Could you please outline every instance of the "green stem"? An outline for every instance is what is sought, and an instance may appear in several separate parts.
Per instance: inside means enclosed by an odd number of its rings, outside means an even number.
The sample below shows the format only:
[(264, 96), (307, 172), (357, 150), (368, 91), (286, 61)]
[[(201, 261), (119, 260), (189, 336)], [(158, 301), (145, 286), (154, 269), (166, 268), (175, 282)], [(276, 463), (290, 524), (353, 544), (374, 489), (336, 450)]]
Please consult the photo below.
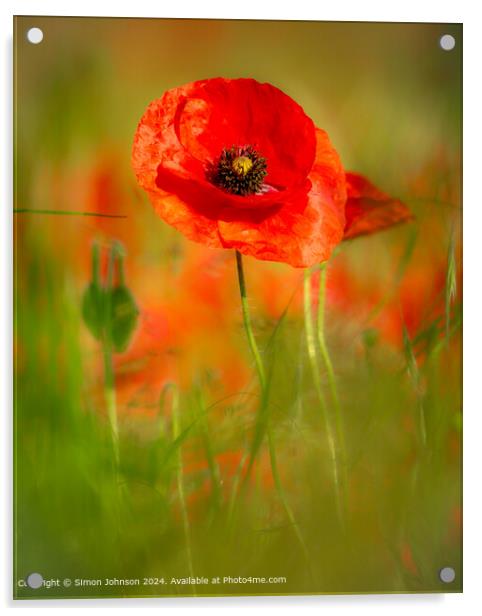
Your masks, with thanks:
[(197, 392), (197, 399), (199, 410), (199, 416), (201, 424), (202, 436), (203, 444), (205, 449), (208, 466), (211, 477), (212, 491), (212, 496), (214, 508), (218, 511), (221, 500), (221, 481), (219, 467), (216, 460), (211, 442), (208, 418), (206, 410), (206, 405), (201, 387)]
[(109, 254), (105, 300), (105, 311), (104, 315), (105, 321), (105, 331), (102, 342), (104, 359), (104, 394), (109, 422), (111, 431), (114, 453), (116, 472), (118, 472), (119, 464), (119, 437), (117, 413), (116, 401), (115, 380), (113, 365), (113, 357), (110, 330), (111, 332), (110, 313), (110, 293), (113, 284), (115, 252), (113, 247)]
[(338, 459), (335, 437), (325, 400), (322, 388), (320, 374), (321, 371), (316, 346), (314, 323), (312, 312), (311, 289), (311, 271), (308, 267), (304, 273), (304, 306), (305, 328), (307, 348), (313, 380), (325, 426), (327, 437), (329, 450), (332, 463), (333, 478), (337, 504), (337, 508), (341, 526), (344, 527), (344, 515), (340, 467), (340, 463)]
[(117, 472), (119, 465), (119, 437), (117, 416), (116, 399), (115, 382), (111, 349), (109, 344), (104, 342), (103, 354), (104, 356), (104, 395), (109, 423), (111, 432), (113, 447), (116, 472)]
[(325, 338), (324, 331), (325, 294), (326, 288), (326, 262), (320, 266), (319, 294), (317, 320), (317, 333), (319, 346), (324, 364), (327, 371), (328, 378), (331, 396), (338, 414), (340, 410), (340, 405), (332, 363), (328, 351)]
[[(182, 459), (181, 446), (179, 446), (177, 455), (178, 459), (176, 477), (178, 494), (179, 498), (181, 513), (186, 549), (189, 576), (193, 579), (193, 563), (191, 545), (191, 535), (189, 519), (185, 499), (183, 477), (183, 464)], [(179, 406), (179, 394), (177, 386), (172, 386), (172, 436), (174, 441), (179, 437), (180, 433)], [(195, 594), (195, 587), (192, 585), (193, 594)]]
[(248, 458), (248, 453), (246, 450), (243, 454), (233, 479), (231, 494), (229, 500), (227, 518), (227, 522), (228, 536), (230, 537), (232, 534), (234, 523), (234, 516), (236, 503), (240, 488), (241, 477), (244, 466)]
[[(255, 360), (261, 392), (261, 400), (262, 408), (267, 404), (267, 384), (264, 367), (258, 347), (253, 333), (247, 297), (245, 279), (243, 267), (242, 255), (236, 250), (236, 260), (244, 324), (250, 348), (253, 356)], [(308, 551), (297, 522), (285, 494), (278, 471), (275, 449), (270, 428), (268, 423), (267, 428), (271, 470), (274, 482), (278, 495), (286, 514), (293, 528), (308, 563), (310, 563)]]
[(266, 392), (266, 380), (264, 367), (258, 347), (253, 332), (251, 322), (248, 302), (247, 297), (245, 280), (242, 257), (241, 253), (236, 250), (236, 255), (237, 269), (240, 293), (243, 318), (244, 325), (247, 336), (250, 349), (254, 358), (263, 399)]
[(39, 209), (34, 209), (22, 208), (20, 209), (14, 209), (12, 213), (19, 214), (38, 214), (53, 215), (76, 216), (88, 216), (104, 218), (127, 218), (127, 215), (107, 214), (96, 212), (72, 211), (53, 210)]
[(122, 538), (123, 534), (122, 511), (123, 500), (127, 494), (127, 488), (126, 484), (121, 482), (120, 471), (120, 460), (119, 437), (116, 400), (115, 379), (113, 365), (112, 351), (108, 342), (104, 340), (103, 345), (104, 371), (104, 396), (111, 437), (113, 457), (114, 498), (116, 505), (115, 517), (116, 523), (117, 544), (119, 551), (119, 559), (123, 558), (122, 551)]
[(124, 261), (124, 257), (120, 252), (117, 254), (118, 264), (118, 282), (119, 286), (124, 286), (125, 284), (125, 274)]
[(340, 453), (341, 463), (343, 475), (343, 484), (346, 488), (346, 448), (341, 409), (333, 367), (326, 342), (324, 330), (325, 296), (326, 294), (326, 262), (321, 264), (320, 273), (317, 324), (317, 336), (322, 359), (326, 369), (331, 396), (335, 413), (335, 425), (337, 441)]

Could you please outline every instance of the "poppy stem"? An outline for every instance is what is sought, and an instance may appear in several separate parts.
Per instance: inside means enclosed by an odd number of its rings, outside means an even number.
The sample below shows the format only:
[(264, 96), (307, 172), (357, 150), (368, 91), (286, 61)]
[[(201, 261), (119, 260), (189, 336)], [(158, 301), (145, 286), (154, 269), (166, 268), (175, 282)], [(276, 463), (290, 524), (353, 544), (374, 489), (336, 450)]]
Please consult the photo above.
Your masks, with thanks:
[(104, 359), (104, 394), (106, 405), (108, 418), (111, 430), (112, 440), (114, 453), (116, 474), (118, 473), (120, 457), (119, 452), (119, 436), (117, 414), (115, 382), (115, 378), (113, 366), (113, 357), (110, 333), (111, 326), (110, 321), (110, 291), (113, 285), (115, 254), (114, 246), (112, 247), (109, 256), (106, 286), (107, 293), (105, 294), (106, 302), (104, 316), (106, 320), (106, 332), (103, 337), (102, 343)]
[(321, 411), (324, 420), (333, 472), (333, 478), (335, 490), (338, 514), (341, 527), (344, 528), (344, 517), (342, 481), (342, 476), (340, 470), (340, 463), (337, 450), (335, 435), (323, 392), (320, 375), (321, 369), (317, 350), (313, 316), (312, 312), (311, 285), (311, 278), (312, 272), (310, 268), (306, 268), (304, 274), (304, 306), (305, 328), (307, 348), (313, 380)]
[(242, 255), (236, 250), (236, 260), (241, 302), (244, 325), (250, 348), (255, 361), (258, 377), (263, 398), (266, 392), (266, 379), (264, 367), (260, 353), (253, 332), (248, 304), (246, 286), (243, 266)]
[(116, 400), (115, 381), (113, 368), (112, 353), (110, 347), (107, 343), (104, 343), (103, 353), (104, 357), (104, 396), (111, 433), (115, 464), (116, 474), (119, 466), (119, 441), (118, 426), (116, 404)]
[[(236, 260), (244, 324), (250, 348), (253, 356), (255, 360), (261, 392), (261, 410), (264, 415), (264, 410), (267, 405), (267, 384), (263, 362), (253, 333), (248, 303), (242, 257), (243, 256), (236, 250)], [(307, 547), (293, 512), (290, 506), (283, 488), (278, 469), (276, 455), (275, 447), (268, 417), (265, 418), (271, 469), (272, 475), (277, 493), (289, 521), (301, 546), (304, 555), (311, 569), (311, 564)]]

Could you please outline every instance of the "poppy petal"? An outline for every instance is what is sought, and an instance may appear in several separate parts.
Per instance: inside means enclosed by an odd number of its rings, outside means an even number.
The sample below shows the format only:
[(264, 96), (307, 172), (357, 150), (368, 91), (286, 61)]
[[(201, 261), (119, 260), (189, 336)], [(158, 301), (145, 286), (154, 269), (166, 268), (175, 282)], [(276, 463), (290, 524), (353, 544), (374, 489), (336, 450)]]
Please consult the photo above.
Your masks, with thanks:
[(325, 131), (316, 128), (316, 138), (317, 144), (315, 162), (309, 176), (309, 183), (306, 187), (306, 192), (301, 192), (262, 220), (230, 220), (226, 214), (219, 219), (219, 229), (224, 247), (238, 249), (241, 253), (265, 260), (286, 262), (295, 267), (307, 267), (328, 259), (333, 249), (342, 239), (345, 220), (344, 213), (344, 206), (346, 198), (344, 172), (338, 156), (331, 144)]
[(253, 145), (267, 160), (268, 168), (267, 184), (285, 188), (304, 181), (312, 166), (315, 154), (314, 124), (300, 106), (286, 94), (271, 84), (259, 82), (251, 78), (231, 79), (216, 78), (194, 82), (188, 91), (184, 92), (174, 120), (175, 129), (182, 147), (194, 158), (203, 163), (207, 161), (214, 163), (224, 149), (233, 145)]
[[(200, 167), (200, 162), (188, 156), (180, 145), (174, 126), (174, 122), (179, 106), (192, 89), (193, 83), (164, 93), (162, 98), (154, 101), (149, 105), (139, 123), (134, 139), (132, 154), (132, 163), (139, 185), (146, 191), (157, 214), (164, 220), (192, 240), (203, 243), (211, 247), (223, 247), (218, 234), (215, 212), (209, 211), (209, 201), (202, 212), (192, 208), (175, 191), (164, 188), (158, 184), (159, 167), (161, 162), (175, 171), (188, 177), (203, 175), (204, 171)], [(187, 174), (189, 168), (192, 175)]]
[(138, 126), (134, 141), (132, 162), (141, 186), (152, 189), (154, 183), (171, 193), (170, 184), (175, 183), (177, 195), (179, 187), (188, 190), (183, 184), (196, 183), (197, 203), (209, 197), (232, 207), (262, 207), (280, 198), (270, 193), (245, 197), (230, 194), (214, 186), (207, 178), (208, 169), (226, 148), (236, 145), (253, 145), (267, 161), (266, 183), (281, 192), (304, 182), (313, 164), (315, 149), (314, 124), (298, 104), (276, 87), (249, 79), (226, 79), (217, 78), (195, 82), (170, 90), (149, 105)]
[(391, 197), (379, 189), (366, 178), (360, 174), (347, 172), (346, 177), (347, 188), (346, 219), (344, 239), (350, 239), (361, 235), (373, 233), (403, 222), (413, 219), (413, 215), (405, 204), (399, 200)]
[(189, 239), (213, 248), (221, 248), (223, 245), (220, 239), (218, 229), (217, 220), (203, 213), (198, 210), (194, 210), (175, 194), (159, 190), (155, 191), (148, 191), (150, 199), (157, 214), (166, 222), (182, 233)]

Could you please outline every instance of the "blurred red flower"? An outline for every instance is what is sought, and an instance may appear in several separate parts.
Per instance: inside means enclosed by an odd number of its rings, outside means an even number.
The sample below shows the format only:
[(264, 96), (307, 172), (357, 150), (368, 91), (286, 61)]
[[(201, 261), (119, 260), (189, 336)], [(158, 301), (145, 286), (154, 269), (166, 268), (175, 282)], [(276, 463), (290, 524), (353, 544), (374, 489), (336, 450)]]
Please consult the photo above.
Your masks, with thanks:
[(263, 260), (286, 262), (296, 267), (306, 267), (328, 259), (334, 247), (344, 238), (371, 232), (409, 219), (411, 215), (406, 206), (384, 194), (361, 176), (346, 173), (324, 129), (317, 128), (296, 102), (276, 87), (250, 79), (231, 79), (215, 78), (195, 82), (170, 90), (149, 105), (138, 126), (134, 140), (132, 162), (140, 186), (146, 190), (158, 214), (190, 239), (212, 247), (231, 248)]
[(344, 239), (349, 239), (360, 235), (367, 234), (389, 227), (397, 223), (407, 221), (412, 217), (406, 205), (400, 201), (391, 197), (376, 187), (366, 178), (359, 174), (346, 172), (347, 198), (345, 209), (346, 219), (344, 233)]

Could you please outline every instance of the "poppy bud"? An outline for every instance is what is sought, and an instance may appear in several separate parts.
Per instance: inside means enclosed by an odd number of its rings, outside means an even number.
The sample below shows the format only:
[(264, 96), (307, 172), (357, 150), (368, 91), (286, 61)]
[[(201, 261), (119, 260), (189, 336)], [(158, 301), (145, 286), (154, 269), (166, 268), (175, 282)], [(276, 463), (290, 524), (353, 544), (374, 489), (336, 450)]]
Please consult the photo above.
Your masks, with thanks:
[[(116, 352), (122, 352), (126, 350), (137, 324), (139, 311), (132, 293), (125, 284), (125, 278), (123, 261), (124, 255), (124, 248), (117, 242), (113, 243), (109, 258), (109, 270), (106, 286), (101, 286), (99, 268), (99, 246), (95, 243), (92, 250), (92, 261), (93, 265), (92, 280), (85, 291), (82, 304), (82, 313), (85, 324), (93, 336), (98, 340), (112, 346)], [(117, 265), (117, 282), (113, 284), (115, 269)]]
[(132, 337), (132, 335), (137, 325), (138, 317), (139, 312), (133, 296), (129, 289), (125, 285), (114, 287), (110, 292), (110, 329), (111, 339), (115, 352), (121, 352), (125, 351)]
[(100, 340), (102, 335), (104, 311), (104, 292), (99, 283), (100, 278), (99, 267), (99, 246), (95, 242), (92, 248), (92, 280), (87, 287), (84, 293), (82, 303), (82, 316), (85, 323), (90, 332), (96, 339)]

